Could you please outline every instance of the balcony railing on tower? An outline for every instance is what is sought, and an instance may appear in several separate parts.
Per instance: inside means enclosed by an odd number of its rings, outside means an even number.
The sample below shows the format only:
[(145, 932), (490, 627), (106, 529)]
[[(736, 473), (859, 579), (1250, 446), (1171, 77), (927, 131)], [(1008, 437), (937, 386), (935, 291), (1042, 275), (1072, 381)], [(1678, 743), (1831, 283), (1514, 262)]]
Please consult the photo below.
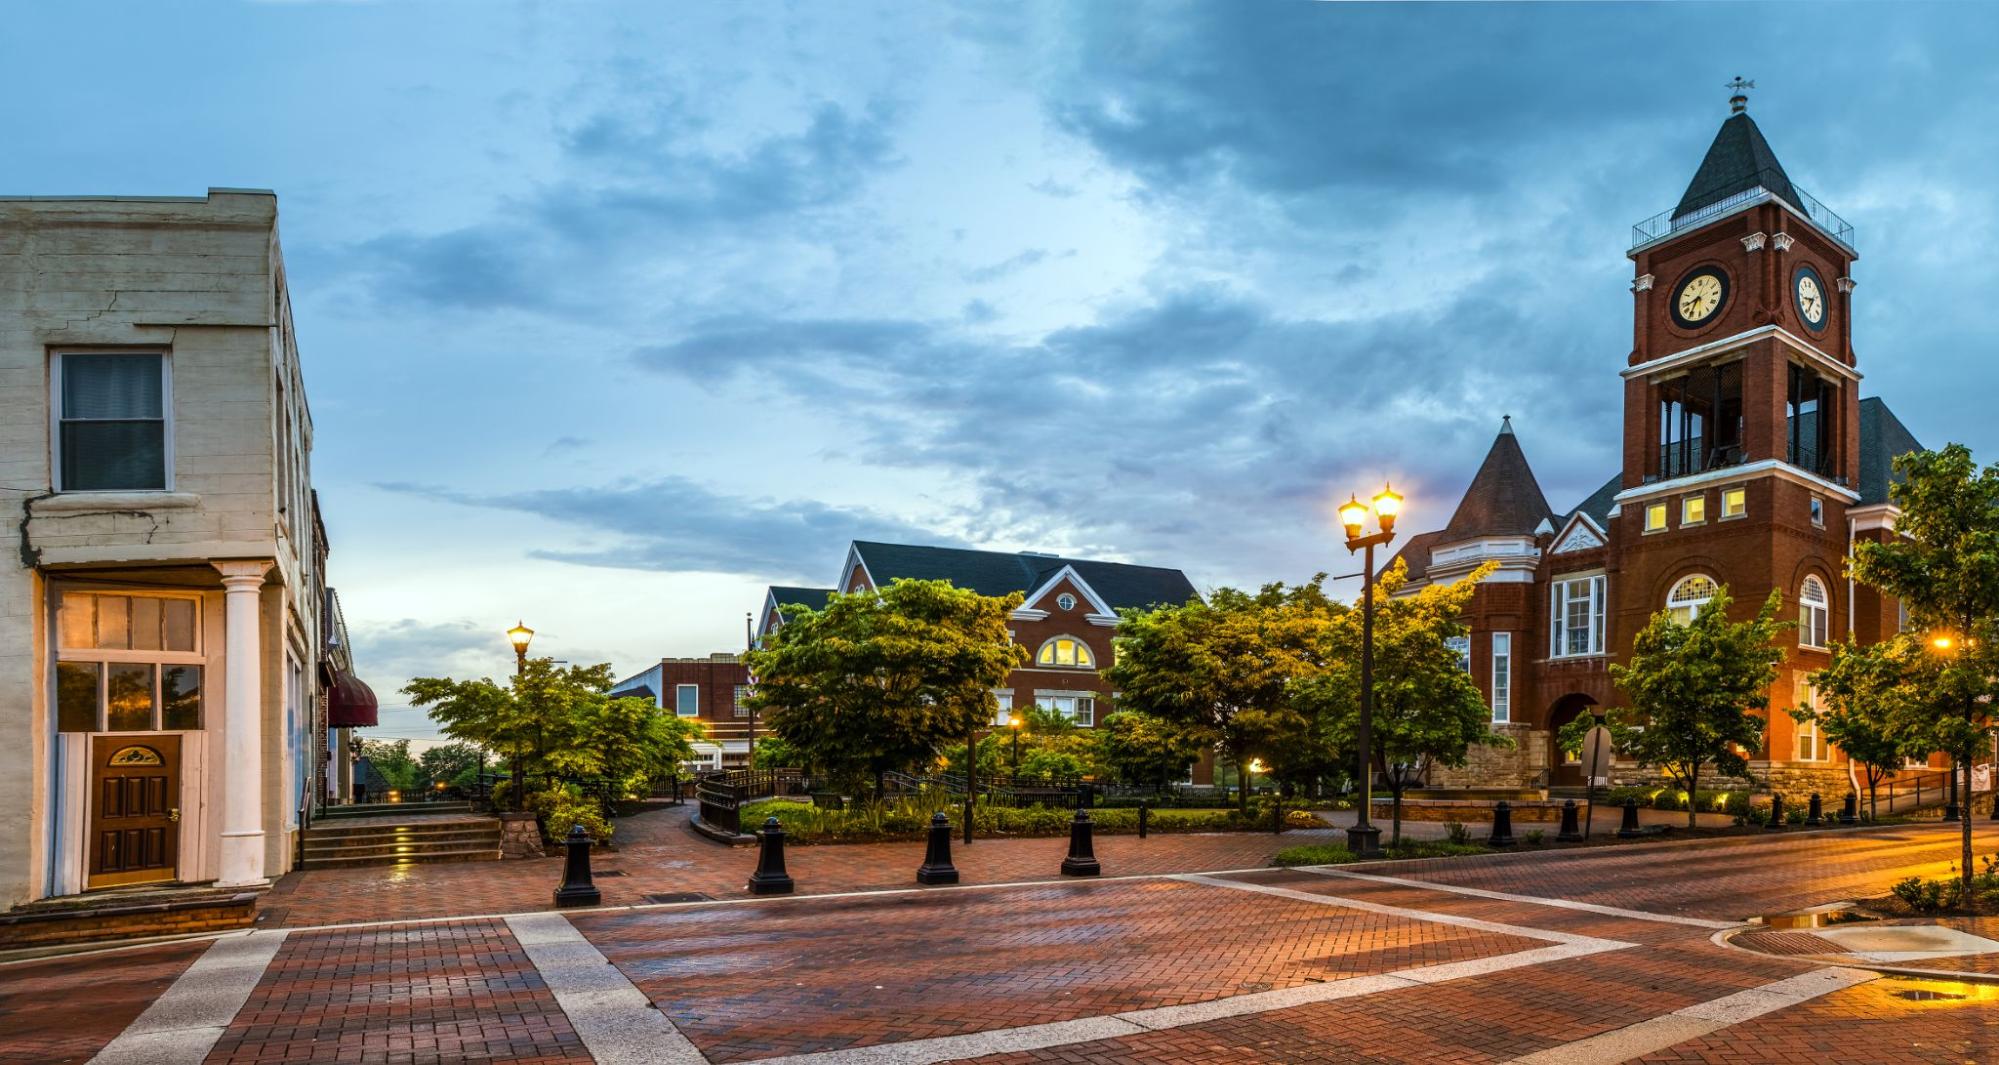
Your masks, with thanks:
[[(1760, 184), (1680, 215), (1670, 209), (1633, 225), (1632, 248), (1636, 248), (1696, 227), (1735, 210), (1766, 195), (1775, 195), (1771, 189)], [(1856, 250), (1854, 227), (1803, 189), (1789, 184), (1796, 201), (1786, 200), (1826, 235), (1851, 251)], [(1760, 179), (1773, 185), (1782, 176), (1780, 172), (1766, 172)]]

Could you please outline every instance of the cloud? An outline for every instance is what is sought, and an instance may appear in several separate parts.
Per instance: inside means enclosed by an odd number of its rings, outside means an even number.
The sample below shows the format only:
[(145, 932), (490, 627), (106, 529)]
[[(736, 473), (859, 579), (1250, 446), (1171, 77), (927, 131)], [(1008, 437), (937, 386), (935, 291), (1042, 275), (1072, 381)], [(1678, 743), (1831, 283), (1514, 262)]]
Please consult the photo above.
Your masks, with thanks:
[(1004, 260), (981, 267), (964, 271), (962, 275), (967, 282), (984, 283), (1002, 279), (1041, 262), (1049, 256), (1045, 249), (1033, 248), (1021, 252)]
[(527, 513), (609, 536), (606, 545), (531, 550), (532, 557), (589, 566), (674, 572), (708, 572), (737, 574), (774, 582), (821, 580), (830, 560), (850, 539), (872, 539), (954, 545), (963, 542), (952, 535), (860, 507), (845, 507), (814, 500), (780, 500), (725, 495), (678, 476), (652, 480), (499, 494), (476, 494), (405, 482), (379, 483), (384, 490), (452, 503)]

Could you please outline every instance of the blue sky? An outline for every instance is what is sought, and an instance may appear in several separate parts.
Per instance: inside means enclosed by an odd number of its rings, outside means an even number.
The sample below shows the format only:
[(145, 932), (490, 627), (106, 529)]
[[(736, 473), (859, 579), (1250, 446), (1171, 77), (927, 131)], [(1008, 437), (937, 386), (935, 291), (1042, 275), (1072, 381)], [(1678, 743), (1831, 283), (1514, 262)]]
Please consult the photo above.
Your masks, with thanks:
[[(526, 618), (542, 653), (634, 671), (657, 657), (733, 649), (765, 583), (828, 583), (853, 537), (1071, 552), (1183, 567), (1201, 587), (1348, 571), (1331, 535), (1330, 505), (1389, 477), (1410, 496), (1412, 532), (1441, 524), (1507, 412), (1554, 506), (1565, 510), (1617, 467), (1620, 368), (1630, 348), (1629, 226), (1675, 203), (1725, 112), (1729, 76), (1754, 77), (1751, 110), (1795, 180), (1857, 226), (1856, 344), (1867, 381), (1927, 444), (1959, 439), (1991, 457), (1992, 247), (1999, 246), (1999, 12), (1983, 5), (1355, 6), (1294, 3), (927, 5), (513, 4), (487, 3), (38, 4), (13, 10), (0, 55), (16, 91), (0, 96), (0, 193), (190, 194), (214, 185), (275, 188), (316, 429), (315, 471), (363, 673), (391, 707), (409, 675), (504, 673), (503, 628)], [(422, 734), (421, 714), (391, 710), (384, 734)]]

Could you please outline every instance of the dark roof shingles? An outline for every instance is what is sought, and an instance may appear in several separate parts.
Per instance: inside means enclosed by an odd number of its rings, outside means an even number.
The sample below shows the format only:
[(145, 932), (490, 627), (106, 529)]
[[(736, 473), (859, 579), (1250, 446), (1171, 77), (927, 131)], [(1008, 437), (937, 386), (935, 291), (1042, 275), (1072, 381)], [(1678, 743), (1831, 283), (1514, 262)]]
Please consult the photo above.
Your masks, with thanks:
[(1796, 207), (1800, 206), (1798, 196), (1787, 174), (1757, 126), (1746, 112), (1733, 115), (1723, 123), (1672, 216), (1679, 218), (1743, 192), (1762, 187)]
[(858, 541), (854, 545), (873, 580), (884, 585), (898, 578), (949, 580), (955, 586), (991, 596), (1033, 591), (1066, 566), (1072, 566), (1083, 580), (1114, 609), (1184, 603), (1197, 595), (1192, 584), (1181, 570), (1044, 555)]

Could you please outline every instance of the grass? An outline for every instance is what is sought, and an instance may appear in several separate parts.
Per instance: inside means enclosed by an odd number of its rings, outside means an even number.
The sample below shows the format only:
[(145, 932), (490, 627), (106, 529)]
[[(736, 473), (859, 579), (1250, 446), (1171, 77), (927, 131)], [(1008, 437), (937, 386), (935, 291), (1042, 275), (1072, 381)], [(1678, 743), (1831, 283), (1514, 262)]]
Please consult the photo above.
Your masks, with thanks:
[[(1340, 864), (1358, 861), (1357, 857), (1341, 843), (1327, 843), (1296, 846), (1279, 851), (1273, 859), (1277, 866), (1294, 866)], [(1473, 855), (1493, 853), (1489, 848), (1475, 844), (1462, 844), (1439, 840), (1418, 841), (1410, 839), (1397, 846), (1383, 848), (1391, 858), (1419, 858)]]

